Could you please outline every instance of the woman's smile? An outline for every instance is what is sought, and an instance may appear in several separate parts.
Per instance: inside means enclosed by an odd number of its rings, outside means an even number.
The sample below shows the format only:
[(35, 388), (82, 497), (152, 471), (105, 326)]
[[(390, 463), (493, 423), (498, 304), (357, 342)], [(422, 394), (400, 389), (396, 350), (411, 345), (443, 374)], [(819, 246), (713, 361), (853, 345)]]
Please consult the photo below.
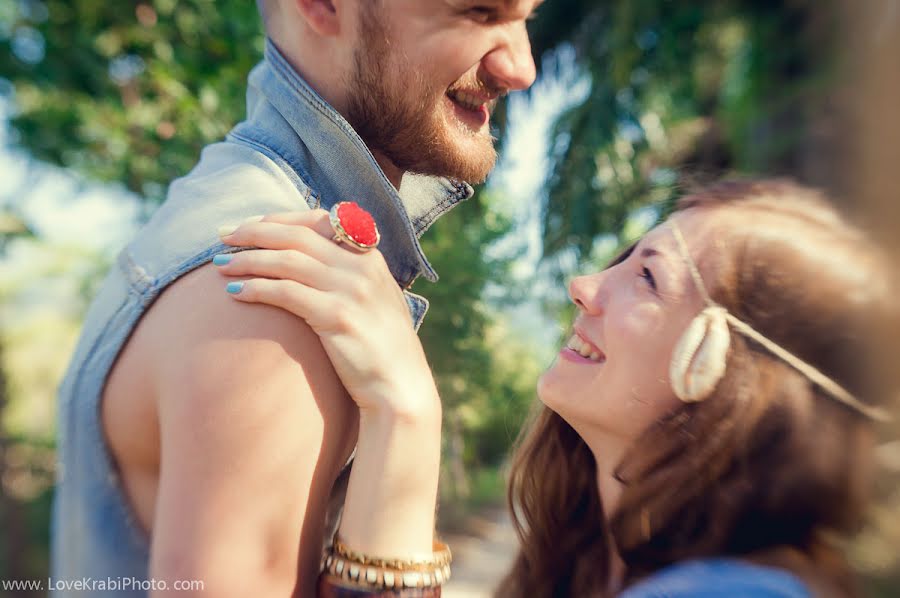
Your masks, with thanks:
[(598, 364), (606, 362), (606, 357), (604, 353), (592, 343), (588, 341), (576, 331), (570, 338), (565, 347), (561, 350), (560, 356), (565, 359), (577, 363), (582, 363)]

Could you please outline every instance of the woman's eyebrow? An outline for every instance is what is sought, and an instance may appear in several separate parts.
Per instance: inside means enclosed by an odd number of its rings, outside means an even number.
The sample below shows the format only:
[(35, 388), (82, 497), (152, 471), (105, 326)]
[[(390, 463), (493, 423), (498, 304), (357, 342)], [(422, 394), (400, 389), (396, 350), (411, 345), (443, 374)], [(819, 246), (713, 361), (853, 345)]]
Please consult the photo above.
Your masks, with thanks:
[(663, 259), (667, 263), (671, 264), (671, 254), (667, 252), (651, 247), (645, 247), (641, 249), (639, 256), (643, 259), (647, 259), (655, 257), (659, 257)]

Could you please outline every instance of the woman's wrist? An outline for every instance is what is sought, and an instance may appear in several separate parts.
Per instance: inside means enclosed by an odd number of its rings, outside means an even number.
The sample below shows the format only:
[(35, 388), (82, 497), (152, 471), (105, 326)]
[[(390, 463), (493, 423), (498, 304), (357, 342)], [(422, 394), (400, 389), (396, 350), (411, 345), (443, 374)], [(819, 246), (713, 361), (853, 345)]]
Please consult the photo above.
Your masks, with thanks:
[(411, 383), (392, 385), (386, 384), (372, 393), (372, 398), (364, 402), (368, 407), (360, 407), (360, 427), (365, 426), (390, 430), (413, 427), (417, 428), (430, 427), (439, 433), (442, 420), (442, 404), (432, 379), (418, 384)]
[(361, 413), (356, 455), (350, 476), (340, 527), (340, 536), (353, 550), (381, 557), (412, 557), (430, 554), (432, 548), (440, 462), (441, 434), (439, 402), (429, 408), (399, 413), (393, 409), (371, 409)]

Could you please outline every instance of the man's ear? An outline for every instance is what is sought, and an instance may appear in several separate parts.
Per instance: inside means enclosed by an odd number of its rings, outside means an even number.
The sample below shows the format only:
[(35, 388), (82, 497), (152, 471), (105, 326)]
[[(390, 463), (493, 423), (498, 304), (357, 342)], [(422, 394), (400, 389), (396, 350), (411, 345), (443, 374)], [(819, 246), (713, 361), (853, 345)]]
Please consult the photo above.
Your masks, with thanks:
[(296, 8), (302, 17), (316, 33), (322, 36), (332, 36), (337, 35), (340, 31), (340, 21), (338, 13), (338, 6), (339, 0), (293, 0)]

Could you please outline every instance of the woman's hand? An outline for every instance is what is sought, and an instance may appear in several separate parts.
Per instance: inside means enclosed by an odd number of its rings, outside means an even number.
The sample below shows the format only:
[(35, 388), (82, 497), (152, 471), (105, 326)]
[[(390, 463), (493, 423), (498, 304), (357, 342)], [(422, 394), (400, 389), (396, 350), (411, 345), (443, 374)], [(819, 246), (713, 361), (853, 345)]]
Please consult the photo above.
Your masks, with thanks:
[(382, 254), (376, 249), (363, 253), (332, 241), (334, 233), (325, 210), (268, 215), (258, 220), (246, 221), (238, 227), (223, 227), (219, 230), (224, 244), (258, 248), (215, 257), (214, 261), (222, 275), (244, 279), (229, 283), (227, 290), (236, 300), (272, 305), (286, 310), (305, 320), (316, 333), (343, 383), (363, 413), (418, 416), (440, 408), (435, 385), (420, 342), (414, 331), (406, 300), (390, 272)]

